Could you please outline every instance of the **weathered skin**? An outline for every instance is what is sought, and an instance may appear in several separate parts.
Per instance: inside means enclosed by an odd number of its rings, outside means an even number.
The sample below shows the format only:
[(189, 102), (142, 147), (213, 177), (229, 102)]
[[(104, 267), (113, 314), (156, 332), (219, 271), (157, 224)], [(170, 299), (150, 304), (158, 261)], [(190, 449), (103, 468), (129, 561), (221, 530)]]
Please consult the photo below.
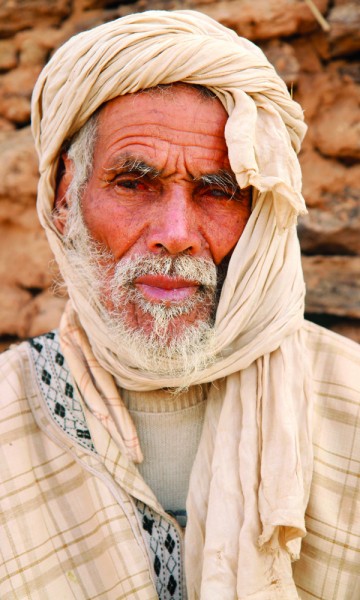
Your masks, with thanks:
[[(84, 220), (93, 238), (110, 250), (116, 260), (150, 254), (175, 256), (181, 254), (208, 259), (218, 265), (232, 252), (247, 222), (250, 212), (251, 194), (249, 189), (234, 193), (231, 188), (223, 190), (219, 185), (208, 185), (198, 180), (202, 176), (227, 171), (231, 174), (224, 132), (227, 115), (219, 100), (201, 97), (199, 91), (179, 84), (171, 91), (122, 96), (107, 103), (100, 114), (94, 154), (94, 168), (82, 198), (82, 207)], [(153, 302), (180, 302), (196, 292), (197, 282), (185, 282), (162, 276), (148, 276), (133, 282), (146, 298)], [(123, 167), (124, 160), (129, 158), (141, 161), (158, 172), (146, 176)], [(146, 329), (148, 317), (134, 304), (128, 316), (130, 325)], [(72, 163), (65, 156), (65, 173), (58, 190), (58, 199), (63, 198), (72, 176)], [(179, 318), (183, 326), (196, 320), (196, 310)]]

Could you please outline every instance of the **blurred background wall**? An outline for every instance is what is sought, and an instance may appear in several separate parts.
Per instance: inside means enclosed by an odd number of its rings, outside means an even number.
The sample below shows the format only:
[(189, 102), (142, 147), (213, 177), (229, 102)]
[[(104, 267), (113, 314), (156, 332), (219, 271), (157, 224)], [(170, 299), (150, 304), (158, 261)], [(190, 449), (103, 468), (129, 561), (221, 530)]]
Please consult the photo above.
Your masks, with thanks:
[(360, 3), (342, 0), (142, 0), (121, 2), (109, 0), (4, 0), (0, 4), (0, 331), (0, 350), (14, 341), (44, 332), (57, 325), (66, 299), (58, 285), (54, 290), (52, 284), (58, 277), (45, 237), (37, 221), (35, 206), (37, 181), (37, 161), (29, 128), (31, 91), (40, 71), (55, 49), (76, 33), (120, 16), (148, 9), (195, 9), (204, 12), (259, 44), (302, 106), (309, 129), (300, 157), (303, 170), (304, 194), (310, 213), (299, 221), (299, 227), (307, 292), (306, 312), (309, 318), (360, 342), (360, 194), (359, 190), (360, 160)]

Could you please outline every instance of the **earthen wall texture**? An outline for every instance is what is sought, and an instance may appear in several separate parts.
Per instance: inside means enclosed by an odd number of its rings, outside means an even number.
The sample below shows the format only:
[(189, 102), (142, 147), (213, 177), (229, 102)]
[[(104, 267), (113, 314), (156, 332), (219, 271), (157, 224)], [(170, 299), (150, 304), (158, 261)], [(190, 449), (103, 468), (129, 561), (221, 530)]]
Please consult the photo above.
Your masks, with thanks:
[(306, 311), (310, 318), (360, 342), (360, 193), (358, 184), (360, 173), (360, 4), (342, 0), (144, 0), (119, 2), (99, 0), (5, 0), (0, 5), (0, 345), (1, 350), (14, 341), (38, 334), (57, 326), (66, 298), (60, 285), (52, 283), (59, 280), (56, 267), (36, 215), (37, 160), (30, 132), (30, 97), (38, 74), (55, 49), (74, 34), (120, 16), (149, 9), (195, 9), (206, 13), (260, 45), (303, 107), (309, 128), (300, 157), (303, 173), (303, 192), (309, 208), (308, 215), (300, 219), (299, 228), (307, 293)]

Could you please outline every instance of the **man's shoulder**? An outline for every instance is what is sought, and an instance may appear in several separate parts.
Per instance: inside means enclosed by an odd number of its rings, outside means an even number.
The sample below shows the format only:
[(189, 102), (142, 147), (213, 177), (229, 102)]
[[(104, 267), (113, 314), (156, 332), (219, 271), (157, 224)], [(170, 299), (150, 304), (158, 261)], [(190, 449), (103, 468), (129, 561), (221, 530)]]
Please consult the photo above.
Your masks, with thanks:
[(360, 360), (360, 345), (353, 340), (321, 326), (309, 321), (305, 321), (304, 330), (305, 328), (311, 348), (314, 350), (328, 351), (335, 354), (342, 351), (349, 351), (355, 360)]
[[(54, 330), (14, 345), (0, 355), (0, 404), (1, 410), (12, 405), (18, 405), (32, 399), (42, 395), (42, 383), (50, 388), (51, 376), (51, 366), (55, 365), (65, 373), (64, 358), (60, 350), (60, 345), (58, 337), (58, 332)], [(59, 375), (64, 379), (63, 373)]]
[(359, 420), (360, 408), (360, 347), (354, 341), (311, 323), (306, 323), (304, 327), (309, 355), (309, 367), (312, 372), (312, 387), (314, 406), (312, 417), (314, 464), (310, 497), (306, 513), (307, 537), (303, 540), (300, 560), (294, 566), (294, 577), (299, 589), (304, 590), (306, 597), (326, 597), (318, 590), (333, 589), (336, 583), (339, 598), (356, 598), (350, 591), (355, 590), (357, 574), (359, 570), (360, 497), (358, 481), (360, 454)]
[[(320, 327), (311, 323), (306, 323), (307, 343), (310, 353), (310, 366), (312, 373), (312, 383), (315, 405), (315, 414), (322, 420), (317, 425), (317, 435), (327, 432), (336, 441), (339, 437), (349, 439), (360, 427), (359, 415), (360, 403), (360, 346), (355, 342), (338, 334)], [(357, 451), (360, 459), (360, 446)]]
[(30, 346), (28, 341), (24, 341), (17, 345), (15, 345), (0, 354), (0, 401), (2, 405), (6, 402), (6, 398), (9, 400), (14, 397), (18, 397), (22, 393), (25, 386), (25, 381), (26, 375), (29, 371), (29, 362), (30, 358), (29, 351)]
[(360, 379), (359, 375), (360, 361), (360, 345), (352, 340), (320, 326), (310, 322), (305, 322), (304, 328), (306, 332), (307, 340), (307, 347), (310, 353), (311, 363), (315, 375), (321, 376), (346, 378), (348, 382), (352, 379), (358, 383), (357, 387), (360, 392)]
[(0, 355), (0, 428), (1, 450), (1, 460), (5, 461), (5, 453), (13, 451), (16, 446), (17, 440), (33, 430), (34, 425), (32, 414), (29, 403), (29, 398), (38, 392), (35, 380), (32, 374), (30, 355), (30, 346), (29, 342), (23, 342), (18, 345), (12, 347)]

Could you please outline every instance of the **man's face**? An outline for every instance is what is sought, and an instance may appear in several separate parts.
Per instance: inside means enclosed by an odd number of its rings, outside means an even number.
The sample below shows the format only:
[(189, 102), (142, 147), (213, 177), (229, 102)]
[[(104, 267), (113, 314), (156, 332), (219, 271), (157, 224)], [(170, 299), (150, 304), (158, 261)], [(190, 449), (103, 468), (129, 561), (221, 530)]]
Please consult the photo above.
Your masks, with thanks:
[[(227, 113), (217, 99), (202, 97), (199, 91), (188, 86), (177, 85), (170, 89), (119, 97), (107, 103), (100, 113), (94, 152), (92, 173), (82, 196), (81, 204), (83, 219), (91, 238), (110, 253), (111, 263), (109, 282), (118, 267), (132, 265), (133, 260), (138, 261), (140, 269), (129, 270), (133, 278), (126, 284), (128, 295), (114, 294), (118, 279), (103, 290), (103, 303), (112, 315), (119, 311), (127, 329), (151, 335), (154, 327), (154, 315), (158, 309), (170, 311), (171, 322), (163, 341), (167, 343), (201, 321), (209, 321), (214, 312), (215, 291), (211, 300), (204, 296), (205, 282), (214, 278), (201, 272), (211, 269), (214, 274), (226, 262), (246, 225), (251, 209), (251, 189), (240, 190), (230, 168), (224, 134)], [(143, 264), (143, 258), (161, 264), (162, 260), (174, 259), (174, 265), (168, 263), (157, 272)], [(177, 269), (176, 262), (185, 258), (186, 262)], [(212, 280), (211, 287), (215, 290), (216, 284)]]

